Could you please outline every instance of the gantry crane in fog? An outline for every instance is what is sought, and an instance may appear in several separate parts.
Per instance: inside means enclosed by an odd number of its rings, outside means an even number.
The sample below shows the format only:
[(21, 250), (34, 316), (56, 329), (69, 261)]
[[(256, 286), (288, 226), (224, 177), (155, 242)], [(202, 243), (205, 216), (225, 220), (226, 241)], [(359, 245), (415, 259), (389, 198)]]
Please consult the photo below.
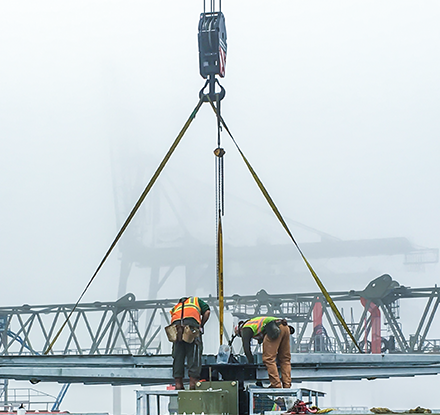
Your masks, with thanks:
[[(34, 383), (45, 381), (121, 384), (143, 384), (168, 383), (171, 379), (171, 356), (165, 352), (161, 336), (163, 323), (169, 323), (168, 310), (176, 303), (176, 299), (156, 300), (159, 289), (178, 267), (184, 267), (188, 292), (199, 282), (194, 276), (211, 272), (207, 252), (212, 250), (211, 246), (200, 242), (187, 231), (179, 242), (160, 245), (153, 225), (148, 231), (153, 233), (150, 243), (145, 243), (145, 224), (140, 220), (128, 227), (153, 186), (202, 105), (206, 103), (212, 108), (217, 124), (217, 141), (214, 153), (216, 180), (215, 190), (216, 202), (215, 269), (217, 288), (216, 296), (205, 297), (218, 319), (220, 345), (231, 338), (224, 323), (224, 311), (231, 313), (233, 318), (245, 318), (264, 313), (278, 315), (297, 325), (297, 336), (292, 348), (296, 354), (292, 361), (294, 380), (358, 379), (372, 377), (406, 376), (440, 373), (439, 352), (440, 342), (427, 337), (440, 301), (438, 288), (414, 289), (402, 286), (386, 274), (376, 278), (362, 291), (328, 292), (304, 254), (309, 258), (333, 258), (382, 255), (404, 255), (407, 263), (438, 263), (438, 249), (417, 249), (405, 238), (350, 241), (342, 241), (319, 232), (320, 242), (303, 244), (301, 249), (271, 197), (232, 135), (221, 114), (221, 102), (225, 96), (225, 90), (218, 80), (225, 75), (227, 45), (225, 19), (220, 7), (216, 10), (215, 1), (211, 1), (211, 11), (203, 10), (198, 27), (200, 75), (207, 81), (199, 93), (199, 101), (132, 209), (127, 212), (121, 201), (127, 200), (127, 193), (132, 189), (125, 176), (115, 176), (115, 198), (118, 214), (123, 213), (119, 231), (76, 304), (6, 307), (0, 307), (0, 377), (6, 379), (29, 380)], [(225, 296), (223, 286), (223, 242), (222, 219), (224, 212), (224, 150), (221, 145), (221, 131), (226, 131), (271, 209), (289, 236), (320, 290), (312, 293), (270, 294), (261, 289), (255, 296)], [(81, 299), (124, 233), (128, 236), (121, 245), (120, 298), (115, 302), (96, 302), (82, 305)], [(228, 247), (230, 261), (259, 264), (275, 258), (278, 263), (292, 259), (292, 246), (264, 246), (264, 251), (256, 246)], [(242, 360), (233, 365), (217, 365), (214, 356), (204, 356), (204, 376), (214, 368), (225, 379), (258, 380), (267, 377), (262, 364), (246, 365)], [(401, 328), (398, 313), (400, 299), (426, 298), (427, 302), (416, 331), (408, 339)], [(125, 293), (130, 271), (134, 264), (150, 269), (150, 300), (138, 301), (133, 294)], [(358, 321), (347, 323), (334, 303), (357, 302), (363, 310)], [(172, 197), (163, 190), (162, 195), (177, 218), (179, 226), (184, 226)], [(392, 334), (383, 338), (381, 331), (382, 315)], [(163, 207), (153, 206), (153, 223), (157, 223), (155, 216)], [(197, 255), (186, 255), (197, 248)]]

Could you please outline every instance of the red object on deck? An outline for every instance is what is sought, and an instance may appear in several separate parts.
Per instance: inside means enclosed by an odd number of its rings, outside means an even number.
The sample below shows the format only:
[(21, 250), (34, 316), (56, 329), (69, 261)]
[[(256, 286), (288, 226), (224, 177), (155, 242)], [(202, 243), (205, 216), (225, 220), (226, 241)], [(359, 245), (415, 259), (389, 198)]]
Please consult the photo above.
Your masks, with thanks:
[[(381, 315), (380, 310), (377, 305), (372, 302), (371, 301), (368, 310), (371, 315), (371, 353), (376, 354), (381, 354)], [(367, 300), (361, 296), (361, 304), (365, 307)], [(365, 346), (368, 344), (365, 340)]]
[(317, 411), (317, 409), (312, 409), (308, 408), (306, 403), (298, 399), (299, 400), (296, 400), (293, 407), (290, 411), (289, 413), (294, 414), (301, 414), (316, 413)]
[(313, 309), (313, 327), (320, 326), (322, 325), (322, 317), (323, 313), (322, 308), (322, 303), (320, 302), (316, 302)]

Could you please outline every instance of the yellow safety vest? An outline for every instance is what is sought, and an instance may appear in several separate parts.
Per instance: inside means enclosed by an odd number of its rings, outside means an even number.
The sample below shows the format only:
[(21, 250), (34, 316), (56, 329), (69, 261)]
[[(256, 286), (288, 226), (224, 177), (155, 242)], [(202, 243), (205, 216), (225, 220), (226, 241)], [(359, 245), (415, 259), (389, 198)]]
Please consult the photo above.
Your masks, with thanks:
[(262, 317), (257, 317), (250, 319), (243, 324), (242, 328), (248, 327), (252, 329), (253, 331), (253, 335), (254, 337), (263, 332), (265, 325), (270, 322), (276, 320), (280, 319), (276, 317), (260, 316)]

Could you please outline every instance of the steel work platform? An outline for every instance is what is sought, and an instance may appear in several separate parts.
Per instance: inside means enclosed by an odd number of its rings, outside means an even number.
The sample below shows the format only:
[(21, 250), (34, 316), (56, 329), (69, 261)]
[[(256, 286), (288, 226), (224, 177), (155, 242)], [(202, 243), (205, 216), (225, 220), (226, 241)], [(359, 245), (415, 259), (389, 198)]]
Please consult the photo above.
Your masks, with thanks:
[[(255, 412), (256, 401), (261, 397), (289, 397), (293, 399), (297, 399), (313, 403), (313, 405), (318, 406), (318, 397), (324, 397), (326, 393), (306, 388), (277, 389), (257, 387), (249, 385), (246, 389), (249, 397), (249, 415), (254, 415), (260, 412)], [(136, 415), (149, 415), (154, 412), (158, 415), (161, 415), (162, 411), (161, 398), (164, 397), (170, 400), (175, 399), (177, 404), (178, 390), (143, 390), (139, 391), (136, 391)], [(170, 408), (168, 401), (168, 412), (171, 413)]]

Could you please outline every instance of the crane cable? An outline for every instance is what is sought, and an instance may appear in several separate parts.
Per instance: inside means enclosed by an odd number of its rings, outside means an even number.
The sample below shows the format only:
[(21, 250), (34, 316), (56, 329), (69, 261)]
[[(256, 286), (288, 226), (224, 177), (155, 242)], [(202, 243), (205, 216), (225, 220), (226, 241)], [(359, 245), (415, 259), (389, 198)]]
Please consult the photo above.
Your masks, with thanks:
[(271, 197), (256, 173), (243, 153), (232, 135), (224, 120), (218, 112), (212, 101), (209, 99), (212, 109), (220, 120), (222, 125), (225, 129), (232, 140), (251, 174), (276, 216), (293, 242), (322, 293), (339, 321), (361, 354), (363, 352), (359, 346), (355, 338), (328, 292), (311, 265), (303, 253), (282, 216)]
[[(215, 0), (210, 0), (210, 5), (211, 13), (214, 12), (215, 8)], [(206, 13), (206, 0), (203, 0), (203, 4), (204, 14)], [(222, 4), (221, 0), (219, 0), (219, 10), (221, 13), (221, 4)]]
[(55, 336), (52, 341), (44, 352), (45, 356), (52, 350), (53, 346), (59, 337), (62, 331), (66, 325), (88, 289), (102, 267), (124, 232), (133, 218), (162, 171), (168, 161), (187, 130), (194, 119), (203, 102), (203, 98), (200, 98), (199, 102), (192, 112), (160, 164), (128, 216), (112, 243), (95, 271), (82, 293)]
[(221, 100), (217, 93), (216, 100), (217, 128), (217, 147), (214, 151), (216, 158), (215, 167), (216, 165), (216, 231), (217, 235), (216, 242), (217, 288), (217, 295), (219, 310), (219, 335), (220, 345), (223, 345), (224, 323), (224, 292), (223, 269), (223, 246), (222, 217), (224, 214), (224, 161), (223, 157), (225, 153), (224, 149), (221, 146), (221, 135), (220, 104)]

